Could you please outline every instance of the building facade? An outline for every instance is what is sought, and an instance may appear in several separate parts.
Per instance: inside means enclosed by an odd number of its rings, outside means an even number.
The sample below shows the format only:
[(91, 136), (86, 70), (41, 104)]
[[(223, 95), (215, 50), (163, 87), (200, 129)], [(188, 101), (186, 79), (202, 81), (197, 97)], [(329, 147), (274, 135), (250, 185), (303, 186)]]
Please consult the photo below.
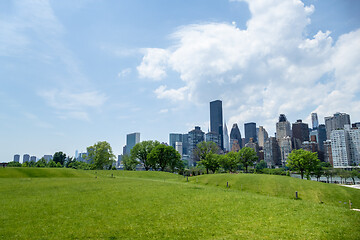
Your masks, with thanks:
[(258, 137), (258, 143), (260, 148), (264, 148), (265, 141), (268, 139), (268, 134), (267, 132), (263, 126), (259, 126)]
[(248, 122), (250, 123), (246, 123), (244, 124), (245, 136), (245, 144), (249, 142), (251, 137), (252, 139), (253, 137), (253, 141), (256, 142), (257, 142), (257, 138), (256, 123), (252, 122)]
[(232, 149), (233, 149), (234, 140), (236, 140), (238, 145), (239, 145), (239, 148), (243, 147), (242, 146), (242, 140), (240, 131), (237, 124), (235, 123), (234, 123), (230, 132), (230, 150), (233, 151)]
[(196, 165), (195, 160), (193, 153), (194, 149), (196, 148), (197, 144), (204, 141), (204, 133), (199, 126), (195, 126), (195, 129), (191, 130), (188, 134), (188, 149), (190, 157), (189, 165), (192, 166)]
[(210, 102), (210, 132), (212, 132), (217, 133), (220, 137), (220, 145), (221, 149), (224, 149), (223, 132), (223, 120), (222, 105), (222, 101), (220, 100), (217, 100)]
[(227, 127), (225, 122), (224, 125), (224, 151), (230, 151), (230, 140)]
[(302, 120), (297, 120), (297, 122), (292, 124), (292, 131), (293, 143), (293, 147), (296, 149), (300, 149), (303, 142), (309, 142), (309, 129), (308, 124), (302, 122)]
[(19, 163), (20, 161), (20, 155), (19, 154), (15, 154), (14, 156), (14, 160), (12, 161)]
[(275, 137), (271, 137), (267, 139), (264, 144), (264, 159), (267, 164), (268, 168), (279, 167), (282, 165), (281, 162), (281, 158), (279, 146), (277, 141)]
[(169, 136), (169, 145), (173, 147), (174, 149), (176, 145), (176, 142), (182, 142), (183, 134), (175, 133), (170, 133)]
[(127, 134), (126, 139), (126, 148), (125, 150), (127, 155), (130, 155), (131, 150), (136, 144), (140, 142), (140, 133), (136, 132), (135, 133)]
[(292, 136), (290, 124), (287, 120), (285, 114), (280, 114), (279, 119), (279, 120), (276, 124), (276, 138), (278, 141), (283, 138), (290, 137)]
[(334, 116), (326, 117), (325, 118), (325, 125), (326, 129), (327, 139), (331, 139), (330, 138), (331, 131), (341, 129), (343, 129), (345, 125), (349, 125), (350, 123), (350, 117), (349, 115), (345, 113), (340, 113), (338, 112), (333, 115)]

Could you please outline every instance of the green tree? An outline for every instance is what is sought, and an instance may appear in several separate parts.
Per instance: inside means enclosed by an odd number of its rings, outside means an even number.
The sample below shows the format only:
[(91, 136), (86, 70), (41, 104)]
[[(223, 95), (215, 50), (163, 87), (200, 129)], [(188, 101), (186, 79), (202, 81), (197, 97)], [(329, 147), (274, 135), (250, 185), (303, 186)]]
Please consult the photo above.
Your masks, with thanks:
[(63, 166), (66, 160), (66, 154), (60, 151), (61, 152), (56, 152), (53, 157), (53, 160), (56, 164), (59, 163)]
[[(220, 166), (219, 159), (219, 155), (215, 154), (211, 151), (205, 155), (205, 158), (200, 161), (199, 164), (203, 165), (206, 169), (207, 174), (209, 174), (209, 170), (210, 170), (214, 173), (218, 170)], [(220, 157), (222, 157), (221, 155)]]
[(291, 169), (296, 171), (300, 171), (301, 178), (303, 179), (304, 173), (305, 172), (310, 172), (318, 165), (320, 161), (319, 160), (316, 152), (312, 152), (301, 149), (297, 149), (299, 150), (293, 150), (290, 154), (289, 153), (287, 166)]
[(115, 156), (112, 151), (112, 149), (109, 143), (105, 141), (101, 141), (94, 144), (94, 145), (87, 148), (88, 155), (87, 158), (90, 162), (94, 164), (94, 168), (97, 169), (102, 169), (107, 168), (105, 169), (110, 169), (112, 165), (115, 160)]
[(324, 173), (324, 170), (321, 163), (320, 163), (316, 165), (313, 170), (313, 177), (314, 175), (317, 179), (318, 182), (319, 180)]
[(238, 152), (240, 161), (240, 163), (242, 163), (245, 168), (246, 172), (248, 172), (248, 166), (253, 165), (258, 159), (258, 157), (256, 151), (253, 149), (248, 147), (244, 147)]
[(136, 166), (140, 163), (135, 159), (126, 154), (122, 156), (122, 160), (124, 168), (124, 170), (133, 171), (137, 170), (136, 169)]
[(266, 168), (267, 168), (267, 163), (263, 160), (260, 161), (260, 162), (256, 164), (255, 168), (257, 169), (255, 170), (262, 170)]
[(47, 165), (47, 161), (43, 158), (42, 158), (36, 162), (35, 167), (46, 167)]
[(239, 163), (238, 154), (235, 152), (228, 152), (227, 154), (223, 155), (219, 155), (219, 161), (220, 167), (222, 167), (225, 171), (230, 172), (235, 172), (237, 168)]
[(21, 163), (12, 161), (13, 162), (9, 162), (7, 166), (8, 167), (22, 167), (22, 164)]
[(59, 161), (56, 165), (57, 168), (61, 168), (62, 166)]
[(211, 142), (203, 142), (205, 141), (198, 143), (196, 147), (193, 151), (193, 154), (195, 158), (197, 161), (201, 161), (205, 159), (207, 155), (207, 154), (212, 153), (214, 154), (217, 153), (219, 148), (218, 147), (216, 144), (216, 143), (209, 141)]
[(51, 168), (57, 167), (57, 164), (52, 160), (50, 161), (49, 162), (47, 166)]
[(144, 166), (147, 172), (150, 169), (151, 165), (148, 160), (148, 156), (153, 149), (160, 144), (158, 141), (154, 141), (150, 140), (148, 141), (143, 141), (139, 143), (138, 143), (131, 149), (130, 156), (133, 159), (138, 159)]
[(350, 173), (350, 177), (352, 178), (353, 182), (354, 185), (355, 183), (355, 179), (357, 176), (358, 178), (360, 174), (359, 173), (356, 169), (352, 169), (352, 171)]
[(181, 162), (181, 157), (179, 153), (171, 146), (167, 146), (163, 144), (160, 144), (155, 147), (152, 150), (148, 156), (148, 161), (153, 168), (156, 169), (160, 168), (161, 171), (164, 171), (167, 166), (169, 166), (173, 172), (175, 168), (180, 167), (182, 163)]

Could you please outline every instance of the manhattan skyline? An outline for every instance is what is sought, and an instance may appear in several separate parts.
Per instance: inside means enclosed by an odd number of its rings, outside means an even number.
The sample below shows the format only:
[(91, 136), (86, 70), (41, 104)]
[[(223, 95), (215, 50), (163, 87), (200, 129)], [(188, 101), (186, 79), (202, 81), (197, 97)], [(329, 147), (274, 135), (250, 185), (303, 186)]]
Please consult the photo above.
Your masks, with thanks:
[(301, 119), (310, 126), (312, 112), (318, 112), (319, 123), (324, 124), (324, 118), (338, 112), (349, 113), (352, 122), (360, 122), (360, 53), (360, 34), (359, 3), (347, 0), (317, 1), (227, 1), (223, 0), (167, 1), (98, 1), (94, 0), (72, 1), (1, 1), (0, 6), (0, 99), (0, 161), (12, 161), (14, 154), (27, 154), (39, 156), (60, 151), (72, 156), (76, 150), (83, 151), (98, 141), (109, 141), (115, 154), (121, 154), (128, 133), (141, 132), (141, 141), (150, 139), (168, 143), (169, 132), (185, 133), (197, 126), (206, 131), (209, 126), (209, 101), (222, 99), (224, 124), (230, 127), (236, 122), (244, 138), (244, 123), (255, 122), (257, 126), (264, 126), (270, 136), (274, 136), (275, 127), (279, 114), (285, 114), (291, 124)]

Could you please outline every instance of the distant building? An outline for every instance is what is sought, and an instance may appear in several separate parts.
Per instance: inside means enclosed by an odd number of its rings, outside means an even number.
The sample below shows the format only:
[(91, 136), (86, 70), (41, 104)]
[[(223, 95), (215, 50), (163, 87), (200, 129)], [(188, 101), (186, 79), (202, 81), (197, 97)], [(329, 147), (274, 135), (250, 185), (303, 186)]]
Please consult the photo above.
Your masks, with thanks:
[(275, 137), (271, 137), (267, 139), (264, 144), (264, 159), (267, 164), (267, 165), (269, 168), (278, 167), (282, 166), (281, 157), (279, 146), (277, 141)]
[(19, 154), (15, 154), (14, 156), (14, 160), (12, 161), (19, 163), (20, 161), (20, 155)]
[(225, 122), (224, 127), (224, 149), (225, 151), (229, 151), (231, 150), (230, 147), (230, 140), (227, 127)]
[(223, 134), (223, 120), (222, 105), (222, 101), (220, 100), (217, 100), (210, 102), (210, 132), (212, 132), (217, 133), (220, 137), (220, 147), (223, 151), (224, 147)]
[(175, 149), (178, 153), (179, 152), (180, 155), (183, 156), (183, 149), (182, 142), (176, 142), (175, 145)]
[(209, 132), (205, 134), (205, 141), (208, 142), (214, 142), (219, 148), (220, 150), (221, 148), (221, 139), (220, 135), (214, 132)]
[(334, 116), (326, 117), (325, 118), (325, 125), (326, 129), (327, 139), (331, 139), (330, 138), (331, 131), (340, 129), (344, 129), (344, 125), (349, 125), (350, 123), (350, 117), (349, 115), (345, 113), (340, 113), (338, 112), (333, 115)]
[(28, 154), (24, 154), (23, 157), (23, 163), (31, 161), (30, 160), (30, 155)]
[(51, 155), (44, 155), (43, 158), (47, 161), (45, 162), (50, 162), (53, 158), (53, 156)]
[(280, 150), (282, 166), (285, 167), (287, 163), (288, 155), (291, 153), (292, 149), (292, 144), (291, 137), (287, 136), (289, 137), (282, 138), (278, 140), (278, 142)]
[(283, 138), (290, 137), (292, 137), (291, 129), (290, 124), (287, 120), (285, 114), (280, 114), (279, 119), (279, 120), (276, 124), (276, 137), (278, 141)]
[(259, 126), (258, 137), (258, 141), (259, 147), (264, 148), (265, 141), (268, 139), (268, 134), (264, 127), (263, 126)]
[(195, 126), (195, 129), (189, 131), (188, 135), (189, 145), (188, 149), (190, 157), (190, 163), (189, 161), (190, 166), (192, 166), (196, 165), (196, 161), (194, 156), (193, 153), (194, 149), (196, 148), (197, 144), (204, 141), (204, 133), (199, 126)]
[(257, 142), (256, 124), (257, 123), (252, 122), (248, 122), (250, 123), (246, 123), (244, 124), (245, 136), (245, 144), (249, 142), (251, 137), (252, 139), (253, 137), (253, 141), (256, 142)]
[(331, 140), (327, 140), (325, 141), (324, 142), (324, 161), (327, 162), (328, 162), (333, 166), (332, 150), (331, 147)]
[(31, 156), (30, 159), (30, 161), (34, 162), (38, 161), (37, 160), (36, 156)]
[(237, 124), (235, 123), (234, 123), (231, 130), (230, 135), (230, 150), (233, 151), (233, 145), (235, 140), (236, 140), (239, 147), (241, 150), (242, 144), (242, 140), (240, 131)]
[(183, 137), (183, 134), (177, 133), (170, 133), (169, 136), (169, 145), (173, 147), (174, 149), (176, 145), (176, 142), (182, 142), (183, 140), (182, 141)]
[(332, 152), (333, 164), (334, 168), (348, 168), (352, 166), (358, 166), (360, 163), (360, 129), (351, 129), (349, 125), (345, 125), (343, 129), (335, 130), (331, 131), (330, 138), (331, 136), (331, 148)]
[(239, 143), (237, 139), (233, 139), (231, 151), (233, 152), (237, 152), (241, 149)]
[(246, 147), (254, 149), (255, 153), (256, 151), (257, 154), (259, 158), (259, 146), (257, 142), (256, 141), (255, 143), (253, 138), (250, 138), (249, 142), (245, 144), (245, 148)]
[(136, 144), (140, 142), (140, 133), (136, 132), (135, 133), (127, 134), (126, 139), (126, 154), (129, 155), (130, 155), (131, 150)]
[(326, 131), (325, 126), (324, 124), (320, 124), (317, 129), (313, 129), (310, 133), (310, 138), (314, 138), (316, 139), (311, 141), (316, 141), (318, 144), (318, 151), (323, 153), (325, 152), (324, 145), (324, 141), (326, 141)]
[(183, 134), (182, 141), (183, 151), (182, 149), (183, 155), (184, 156), (189, 156), (189, 135), (187, 134)]
[(311, 113), (312, 126), (312, 130), (313, 128), (314, 130), (318, 128), (319, 124), (317, 113)]
[(294, 149), (300, 149), (303, 142), (309, 142), (309, 129), (308, 124), (302, 122), (302, 120), (297, 120), (297, 122), (292, 124), (292, 129), (293, 145)]
[(123, 155), (118, 155), (117, 163), (116, 168), (122, 170), (124, 167), (122, 160)]

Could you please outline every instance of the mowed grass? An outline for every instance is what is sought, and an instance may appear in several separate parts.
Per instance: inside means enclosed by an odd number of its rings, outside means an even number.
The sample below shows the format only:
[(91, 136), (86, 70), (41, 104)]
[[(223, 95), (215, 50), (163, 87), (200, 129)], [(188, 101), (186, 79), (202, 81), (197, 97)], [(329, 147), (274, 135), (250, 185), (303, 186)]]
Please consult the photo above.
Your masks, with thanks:
[(189, 178), (189, 181), (193, 183), (215, 186), (226, 188), (228, 182), (230, 189), (231, 189), (264, 195), (284, 198), (289, 199), (295, 199), (295, 193), (297, 190), (299, 199), (303, 201), (310, 201), (316, 203), (327, 204), (349, 208), (349, 199), (352, 203), (352, 207), (360, 209), (360, 190), (337, 185), (318, 182), (284, 176), (255, 174), (208, 174)]
[(0, 168), (0, 178), (76, 178), (93, 177), (89, 172), (71, 169), (63, 168), (23, 168), (19, 167), (21, 168)]
[(127, 172), (113, 171), (113, 178), (109, 171), (92, 171), (84, 174), (91, 174), (92, 178), (0, 178), (0, 195), (1, 212), (0, 219), (0, 239), (360, 239), (360, 214), (342, 207), (292, 199), (284, 197), (268, 196), (251, 192), (199, 184), (188, 182), (181, 176), (165, 173)]

